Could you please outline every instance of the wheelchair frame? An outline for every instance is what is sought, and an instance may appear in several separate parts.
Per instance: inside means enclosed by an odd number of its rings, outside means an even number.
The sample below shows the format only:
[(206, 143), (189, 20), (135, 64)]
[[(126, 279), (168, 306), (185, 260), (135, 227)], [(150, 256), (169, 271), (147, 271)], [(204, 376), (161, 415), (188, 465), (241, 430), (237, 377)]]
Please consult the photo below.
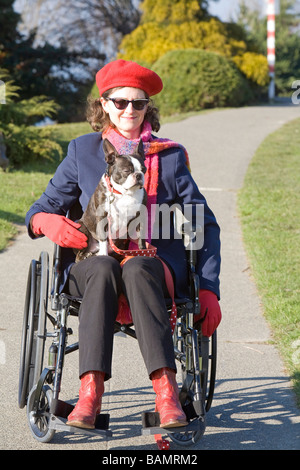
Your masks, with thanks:
[[(67, 418), (74, 406), (59, 399), (59, 395), (65, 356), (78, 349), (78, 342), (67, 346), (67, 339), (73, 332), (67, 325), (69, 315), (77, 316), (81, 300), (58, 291), (61, 256), (59, 246), (55, 245), (53, 259), (51, 287), (49, 292), (49, 254), (42, 251), (38, 260), (32, 260), (29, 267), (24, 312), (21, 346), (18, 401), (20, 409), (27, 406), (27, 417), (29, 426), (34, 438), (40, 442), (50, 442), (57, 431), (101, 436), (107, 438), (112, 436), (109, 426), (109, 415), (102, 413), (96, 417), (95, 430), (87, 430), (66, 425)], [(216, 330), (210, 339), (193, 327), (194, 314), (200, 313), (199, 294), (199, 278), (195, 270), (195, 252), (191, 250), (188, 254), (190, 296), (186, 299), (175, 299), (177, 310), (177, 321), (173, 335), (175, 359), (179, 362), (182, 373), (182, 385), (180, 389), (180, 401), (189, 423), (186, 427), (164, 429), (160, 427), (159, 413), (151, 412), (142, 414), (142, 434), (146, 435), (166, 433), (177, 444), (184, 447), (196, 443), (204, 434), (206, 426), (206, 414), (211, 407), (215, 385), (217, 350), (217, 335)], [(122, 332), (136, 339), (134, 325), (123, 325), (115, 322), (115, 333)], [(48, 353), (48, 364), (45, 366), (45, 343), (47, 338), (53, 338)], [(47, 310), (50, 299), (51, 313)]]

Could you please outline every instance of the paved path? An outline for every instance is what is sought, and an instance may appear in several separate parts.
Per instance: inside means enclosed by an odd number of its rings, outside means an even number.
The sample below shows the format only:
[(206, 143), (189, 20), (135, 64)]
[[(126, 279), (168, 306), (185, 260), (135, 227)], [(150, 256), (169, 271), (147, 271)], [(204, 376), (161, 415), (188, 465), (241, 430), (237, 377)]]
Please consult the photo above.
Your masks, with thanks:
[[(218, 330), (218, 356), (217, 381), (213, 405), (207, 417), (207, 429), (204, 436), (193, 449), (300, 449), (300, 413), (295, 404), (289, 381), (276, 348), (270, 343), (271, 333), (263, 317), (260, 300), (250, 273), (242, 241), (241, 231), (236, 212), (237, 191), (241, 188), (247, 167), (256, 149), (265, 137), (288, 121), (300, 116), (300, 108), (295, 106), (266, 106), (216, 111), (190, 118), (180, 123), (166, 124), (159, 134), (183, 143), (189, 151), (193, 175), (215, 213), (222, 228), (222, 268), (221, 283), (223, 320)], [(141, 411), (153, 410), (154, 396), (135, 339), (115, 337), (113, 377), (106, 387), (103, 409), (110, 412), (113, 438), (105, 442), (97, 437), (91, 439), (58, 431), (50, 444), (40, 444), (31, 437), (26, 418), (26, 411), (18, 409), (17, 400), (20, 341), (22, 325), (24, 295), (29, 262), (45, 248), (52, 254), (52, 244), (44, 240), (32, 242), (24, 232), (17, 239), (12, 246), (0, 255), (0, 410), (0, 449), (35, 449), (156, 450), (153, 436), (141, 436)], [(61, 398), (68, 400), (76, 399), (79, 386), (77, 375), (78, 355), (74, 353), (66, 358)], [(72, 326), (76, 332), (76, 323)]]

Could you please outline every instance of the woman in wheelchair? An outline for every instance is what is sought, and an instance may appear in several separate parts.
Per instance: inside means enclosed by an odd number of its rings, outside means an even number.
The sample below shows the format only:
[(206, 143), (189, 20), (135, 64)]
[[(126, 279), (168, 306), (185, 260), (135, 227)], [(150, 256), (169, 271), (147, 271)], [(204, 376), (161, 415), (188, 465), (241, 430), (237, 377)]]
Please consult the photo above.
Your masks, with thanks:
[[(187, 205), (204, 206), (203, 245), (197, 252), (196, 270), (200, 277), (200, 294), (201, 312), (196, 321), (204, 318), (201, 329), (204, 335), (211, 336), (221, 320), (221, 313), (219, 305), (219, 280), (220, 256), (219, 227), (213, 214), (196, 185), (189, 170), (187, 153), (180, 145), (153, 135), (160, 127), (157, 110), (148, 98), (160, 92), (163, 86), (161, 79), (156, 73), (130, 61), (116, 60), (104, 66), (96, 75), (96, 81), (101, 97), (89, 103), (88, 119), (95, 131), (71, 141), (67, 155), (58, 168), (41, 197), (32, 205), (25, 218), (31, 238), (46, 236), (62, 248), (63, 273), (60, 290), (82, 299), (79, 315), (79, 374), (81, 383), (77, 405), (68, 417), (68, 425), (93, 429), (96, 415), (100, 410), (105, 381), (111, 377), (114, 326), (118, 312), (118, 298), (122, 292), (127, 299), (141, 352), (156, 395), (156, 410), (159, 414), (162, 427), (186, 426), (186, 417), (180, 405), (176, 380), (176, 368), (170, 323), (165, 301), (168, 294), (161, 258), (171, 270), (177, 297), (187, 297), (186, 286), (187, 273), (185, 249), (182, 239), (170, 236), (166, 239), (161, 233), (151, 240), (154, 228), (153, 221), (149, 221), (150, 241), (157, 249), (158, 257), (132, 257), (122, 267), (114, 256), (92, 256), (74, 264), (74, 249), (84, 249), (87, 245), (87, 236), (77, 229), (81, 226), (65, 216), (77, 200), (84, 211), (101, 177), (106, 170), (103, 147), (103, 138), (108, 139), (121, 154), (130, 154), (142, 138), (144, 146), (146, 171), (145, 186), (148, 196), (147, 209), (155, 206), (179, 204), (182, 209)], [(175, 229), (170, 219), (171, 232)]]

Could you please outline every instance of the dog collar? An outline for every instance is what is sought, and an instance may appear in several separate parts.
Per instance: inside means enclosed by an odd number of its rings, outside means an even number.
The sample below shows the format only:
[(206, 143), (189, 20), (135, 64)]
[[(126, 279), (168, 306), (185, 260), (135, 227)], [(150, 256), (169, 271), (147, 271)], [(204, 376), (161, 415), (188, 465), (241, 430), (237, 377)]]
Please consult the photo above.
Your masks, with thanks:
[(108, 175), (106, 173), (105, 178), (105, 180), (108, 190), (112, 193), (121, 195), (122, 193), (115, 189), (112, 184)]

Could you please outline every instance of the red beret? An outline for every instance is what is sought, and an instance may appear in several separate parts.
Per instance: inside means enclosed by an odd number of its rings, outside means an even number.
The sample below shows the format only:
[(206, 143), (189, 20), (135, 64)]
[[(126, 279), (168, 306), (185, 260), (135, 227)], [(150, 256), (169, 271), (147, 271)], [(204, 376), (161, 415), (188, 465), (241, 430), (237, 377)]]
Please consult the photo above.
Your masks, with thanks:
[(96, 83), (99, 90), (100, 96), (102, 96), (104, 92), (112, 88), (119, 87), (132, 87), (141, 89), (147, 93), (150, 96), (157, 94), (162, 90), (163, 86), (162, 80), (156, 73), (149, 69), (141, 66), (133, 61), (117, 60), (116, 61), (110, 62), (97, 72), (96, 77)]

